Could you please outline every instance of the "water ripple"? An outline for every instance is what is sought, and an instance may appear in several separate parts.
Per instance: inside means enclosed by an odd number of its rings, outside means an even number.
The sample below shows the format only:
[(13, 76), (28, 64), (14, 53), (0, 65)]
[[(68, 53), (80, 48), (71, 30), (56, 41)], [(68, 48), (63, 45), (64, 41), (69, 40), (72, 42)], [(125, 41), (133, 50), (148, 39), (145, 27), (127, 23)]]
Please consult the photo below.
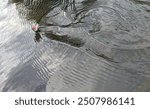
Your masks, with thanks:
[[(150, 9), (148, 0), (105, 0), (65, 0), (63, 5), (61, 0), (2, 0), (0, 3), (0, 10), (2, 10), (0, 16), (0, 72), (0, 91), (149, 91), (150, 71), (150, 51), (149, 46), (150, 26)], [(38, 23), (41, 27), (40, 32), (34, 33), (31, 29), (31, 23)]]

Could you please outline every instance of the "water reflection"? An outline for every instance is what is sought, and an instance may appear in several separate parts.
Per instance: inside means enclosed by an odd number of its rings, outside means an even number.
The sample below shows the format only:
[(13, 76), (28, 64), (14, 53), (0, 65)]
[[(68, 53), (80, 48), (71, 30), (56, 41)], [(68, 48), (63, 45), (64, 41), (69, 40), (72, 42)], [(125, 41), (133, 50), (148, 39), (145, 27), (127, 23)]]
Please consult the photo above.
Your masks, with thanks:
[[(36, 51), (37, 46), (34, 41), (34, 37), (35, 33), (31, 30), (31, 23), (36, 21), (39, 19), (30, 19), (32, 15), (30, 9), (26, 7), (24, 3), (27, 3), (24, 1), (13, 1), (9, 0), (9, 2), (6, 0), (2, 1), (1, 0), (0, 6), (1, 10), (0, 21), (1, 26), (0, 27), (0, 35), (1, 33), (0, 42), (0, 51), (1, 49), (0, 61), (1, 65), (0, 66), (0, 79), (1, 77), (0, 84), (0, 90), (3, 91), (44, 91), (45, 89), (46, 81), (45, 79), (41, 79), (41, 77), (37, 76), (37, 72), (36, 68), (33, 67), (32, 62), (33, 57), (35, 57)], [(43, 14), (42, 12), (40, 16), (44, 15)]]
[(17, 10), (18, 10), (20, 17), (26, 17), (26, 19), (31, 20), (36, 20), (36, 22), (39, 22), (42, 17), (53, 8), (60, 4), (60, 0), (37, 0), (39, 1), (31, 0), (11, 0), (11, 3), (15, 3), (16, 5)]
[[(0, 48), (1, 52), (0, 57), (0, 91), (149, 91), (150, 87), (149, 85), (150, 77), (150, 37), (150, 26), (149, 1), (145, 0), (141, 1), (137, 0), (92, 0), (36, 0), (38, 1), (30, 0), (6, 0), (0, 2), (0, 8), (2, 12), (0, 15)], [(40, 24), (41, 27), (39, 32), (34, 33), (31, 29), (31, 24), (36, 22)], [(14, 12), (9, 14), (8, 12)]]

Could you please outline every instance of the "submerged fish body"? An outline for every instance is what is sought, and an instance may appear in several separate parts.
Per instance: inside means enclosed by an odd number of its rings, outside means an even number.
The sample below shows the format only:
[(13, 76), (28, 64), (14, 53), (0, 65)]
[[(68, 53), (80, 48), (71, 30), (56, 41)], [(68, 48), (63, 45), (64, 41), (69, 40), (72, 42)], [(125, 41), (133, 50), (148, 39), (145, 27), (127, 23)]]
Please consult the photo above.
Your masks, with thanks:
[[(149, 13), (145, 13), (145, 10), (143, 9), (143, 5), (135, 5), (133, 1), (129, 1), (109, 0), (108, 1), (100, 0), (91, 1), (85, 0), (76, 0), (74, 6), (73, 10), (70, 4), (64, 11), (61, 7), (57, 7), (50, 11), (41, 21), (41, 23), (45, 22), (48, 24), (54, 24), (51, 26), (47, 27), (43, 30), (49, 31), (54, 34), (55, 39), (48, 34), (45, 34), (45, 36), (59, 43), (68, 45), (68, 50), (64, 48), (64, 52), (69, 52), (71, 47), (72, 46), (77, 48), (67, 62), (64, 58), (64, 63), (60, 65), (52, 77), (49, 81), (47, 85), (47, 91), (124, 91), (131, 90), (129, 91), (141, 90), (138, 85), (146, 76), (146, 75), (150, 73), (148, 68), (149, 64), (144, 62), (150, 62), (146, 59), (149, 59), (149, 53), (150, 39), (149, 37), (150, 33), (149, 31), (150, 23), (147, 22), (150, 21)], [(82, 46), (75, 46), (68, 41), (63, 41), (66, 40), (71, 40), (76, 43), (73, 39), (78, 39)], [(59, 37), (60, 37), (64, 40), (60, 40), (59, 41)], [(144, 12), (145, 16), (141, 16)], [(137, 84), (133, 83), (135, 80)], [(108, 75), (112, 75), (109, 78)], [(107, 78), (108, 80), (103, 79)], [(128, 84), (132, 84), (131, 86)]]
[[(117, 61), (127, 61), (128, 56), (127, 55), (129, 54), (134, 55), (134, 54), (142, 49), (149, 48), (150, 43), (149, 45), (150, 40), (149, 35), (150, 35), (149, 30), (150, 24), (146, 22), (150, 19), (149, 13), (146, 13), (145, 16), (140, 16), (140, 14), (144, 13), (145, 10), (142, 9), (142, 7), (140, 8), (134, 4), (130, 0), (128, 4), (124, 1), (122, 2), (109, 0), (107, 2), (103, 0), (97, 0), (92, 2), (87, 0), (76, 0), (74, 6), (73, 10), (70, 5), (68, 6), (66, 10), (62, 10), (62, 8), (61, 7), (57, 7), (50, 11), (41, 21), (42, 23), (44, 22), (47, 24), (54, 24), (51, 26), (47, 26), (42, 30), (49, 31), (57, 36), (54, 37), (69, 36), (66, 38), (73, 39), (78, 39), (82, 41), (80, 42), (84, 42), (83, 48), (87, 49), (97, 55), (101, 55), (102, 54), (114, 59)], [(121, 58), (120, 55), (118, 58), (118, 54), (122, 54)], [(136, 60), (132, 58), (128, 60)], [(126, 8), (124, 5), (125, 3), (127, 6)], [(142, 23), (146, 25), (144, 25), (140, 24)], [(124, 51), (126, 51), (125, 55)]]
[[(150, 78), (150, 36), (150, 15), (148, 10), (150, 9), (148, 0), (143, 0), (139, 2), (135, 0), (62, 0), (25, 0), (21, 0), (15, 4), (20, 15), (30, 21), (39, 23), (29, 27), (32, 31), (29, 30), (30, 36), (30, 45), (22, 43), (20, 41), (25, 39), (28, 36), (23, 37), (27, 32), (21, 33), (19, 40), (13, 42), (20, 42), (20, 43), (12, 46), (11, 48), (6, 46), (2, 47), (3, 53), (5, 53), (5, 50), (11, 52), (14, 57), (13, 60), (18, 59), (18, 63), (23, 61), (24, 63), (15, 66), (11, 69), (7, 70), (7, 77), (3, 88), (0, 87), (3, 91), (13, 91), (11, 90), (20, 91), (150, 91), (150, 84), (149, 86)], [(0, 73), (11, 65), (9, 63), (5, 62), (0, 57), (0, 62), (4, 64), (7, 63), (9, 66), (0, 65)], [(26, 55), (19, 60), (21, 56), (17, 54), (19, 49), (21, 53)], [(36, 43), (31, 43), (33, 33), (35, 36)], [(30, 49), (32, 44), (33, 46), (32, 50)], [(24, 48), (22, 50), (18, 47)]]

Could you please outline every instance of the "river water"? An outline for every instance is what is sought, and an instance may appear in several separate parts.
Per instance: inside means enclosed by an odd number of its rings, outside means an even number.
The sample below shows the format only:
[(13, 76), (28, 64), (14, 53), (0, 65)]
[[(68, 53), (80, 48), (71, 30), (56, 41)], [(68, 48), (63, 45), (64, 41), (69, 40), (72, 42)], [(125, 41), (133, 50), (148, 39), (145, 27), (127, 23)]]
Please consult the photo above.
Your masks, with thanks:
[[(0, 91), (56, 91), (150, 91), (150, 16), (150, 0), (64, 0), (0, 0), (0, 11), (1, 9), (0, 18)], [(36, 23), (40, 24), (40, 32), (32, 32), (31, 25)]]

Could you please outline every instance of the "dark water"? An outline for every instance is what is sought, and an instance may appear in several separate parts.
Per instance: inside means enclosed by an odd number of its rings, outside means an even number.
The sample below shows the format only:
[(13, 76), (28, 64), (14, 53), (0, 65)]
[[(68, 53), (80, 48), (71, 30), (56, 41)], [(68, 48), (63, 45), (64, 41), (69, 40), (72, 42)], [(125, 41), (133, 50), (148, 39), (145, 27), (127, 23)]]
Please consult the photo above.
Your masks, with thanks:
[[(0, 11), (1, 9), (0, 18), (0, 91), (150, 91), (150, 16), (150, 0), (74, 0), (17, 0), (0, 0)], [(31, 30), (31, 26), (33, 23), (37, 23), (41, 26), (40, 31), (36, 33)]]

